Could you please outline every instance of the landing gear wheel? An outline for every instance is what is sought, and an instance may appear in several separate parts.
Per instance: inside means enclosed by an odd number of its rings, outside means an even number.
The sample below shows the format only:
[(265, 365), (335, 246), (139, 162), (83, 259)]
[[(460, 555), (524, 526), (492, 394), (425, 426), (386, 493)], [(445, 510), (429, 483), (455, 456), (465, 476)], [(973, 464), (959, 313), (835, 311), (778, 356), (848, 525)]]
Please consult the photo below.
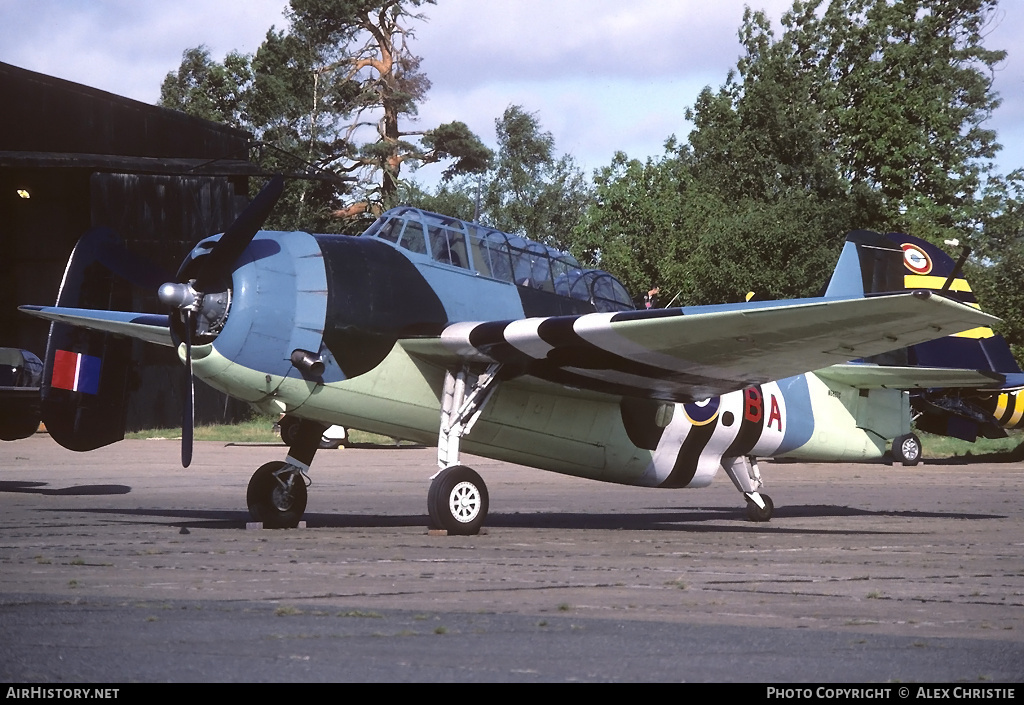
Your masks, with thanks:
[(753, 522), (767, 522), (771, 519), (774, 509), (773, 501), (768, 495), (763, 494), (759, 495), (766, 506), (762, 509), (754, 502), (748, 498), (747, 501), (747, 515), (749, 520)]
[(279, 472), (288, 466), (284, 461), (274, 461), (263, 465), (254, 473), (249, 483), (247, 493), (247, 505), (254, 520), (262, 522), (265, 528), (296, 528), (303, 515), (307, 502), (307, 489), (303, 476), (298, 470), (293, 468), (289, 471)]
[(897, 437), (892, 443), (892, 455), (895, 461), (900, 463), (905, 466), (915, 466), (920, 462), (922, 455), (922, 448), (919, 438), (913, 434), (908, 434)]
[(299, 424), (299, 420), (289, 416), (283, 416), (279, 422), (279, 429), (281, 438), (285, 445), (291, 447), (294, 443), (297, 436)]
[(428, 508), (432, 528), (447, 530), (450, 535), (474, 535), (478, 533), (486, 517), (489, 504), (488, 492), (483, 481), (476, 472), (466, 466), (452, 466), (441, 471), (432, 482), (428, 494)]
[[(281, 438), (286, 446), (291, 447), (296, 442), (300, 423), (299, 419), (287, 415), (282, 417), (278, 424)], [(340, 439), (329, 438), (324, 434), (319, 444), (319, 449), (335, 449), (341, 446), (342, 442)]]

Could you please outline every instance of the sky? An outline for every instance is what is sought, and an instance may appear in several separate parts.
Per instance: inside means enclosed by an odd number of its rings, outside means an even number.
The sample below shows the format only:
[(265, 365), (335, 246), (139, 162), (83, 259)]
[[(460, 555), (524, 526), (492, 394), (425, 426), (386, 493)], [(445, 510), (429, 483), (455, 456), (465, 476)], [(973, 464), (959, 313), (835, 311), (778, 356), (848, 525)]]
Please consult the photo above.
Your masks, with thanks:
[[(423, 58), (422, 69), (433, 84), (414, 129), (425, 129), (454, 120), (463, 121), (487, 143), (495, 147), (494, 122), (513, 103), (536, 115), (543, 129), (553, 133), (557, 153), (570, 153), (587, 173), (609, 163), (617, 150), (641, 160), (663, 154), (664, 141), (673, 134), (684, 140), (691, 128), (683, 116), (704, 86), (720, 87), (741, 53), (737, 34), (745, 4), (764, 11), (776, 23), (793, 0), (567, 0), (441, 0), (422, 9), (428, 20), (416, 24), (415, 52)], [(285, 28), (285, 0), (175, 0), (171, 3), (128, 0), (0, 0), (0, 61), (62, 78), (149, 103), (156, 103), (163, 78), (179, 66), (183, 50), (204, 44), (218, 61), (230, 51), (255, 52), (270, 27)], [(994, 87), (1004, 100), (986, 126), (996, 130), (1003, 149), (996, 158), (996, 172), (1006, 174), (1024, 163), (1024, 0), (1002, 0), (985, 42), (987, 48), (1008, 50), (1009, 58), (998, 67)], [(428, 185), (437, 179), (441, 167), (428, 167), (414, 176)]]

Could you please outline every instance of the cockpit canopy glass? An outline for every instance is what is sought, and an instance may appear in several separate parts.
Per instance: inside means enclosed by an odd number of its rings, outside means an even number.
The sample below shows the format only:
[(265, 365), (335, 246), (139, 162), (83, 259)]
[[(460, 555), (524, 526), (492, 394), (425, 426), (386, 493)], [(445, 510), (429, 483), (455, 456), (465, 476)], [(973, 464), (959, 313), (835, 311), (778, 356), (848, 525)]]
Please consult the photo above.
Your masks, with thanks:
[(570, 255), (537, 242), (480, 225), (410, 207), (400, 207), (386, 212), (365, 231), (363, 236), (379, 238), (410, 252), (426, 256), (436, 262), (466, 270), (482, 276), (589, 302), (602, 312), (632, 310), (634, 306), (628, 293), (620, 282), (607, 272), (585, 269)]

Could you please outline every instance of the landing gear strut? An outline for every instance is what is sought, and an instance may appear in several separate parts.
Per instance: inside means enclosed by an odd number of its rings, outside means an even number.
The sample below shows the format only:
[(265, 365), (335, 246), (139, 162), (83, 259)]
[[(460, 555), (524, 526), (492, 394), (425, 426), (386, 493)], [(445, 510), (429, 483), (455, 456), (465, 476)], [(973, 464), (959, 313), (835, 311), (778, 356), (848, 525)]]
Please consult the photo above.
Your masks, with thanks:
[(456, 374), (446, 371), (442, 400), (440, 428), (438, 446), (438, 465), (441, 470), (433, 477), (428, 494), (428, 506), (431, 528), (444, 530), (453, 535), (473, 535), (478, 533), (486, 517), (489, 505), (489, 498), (485, 483), (474, 470), (459, 464), (460, 439), (470, 432), (497, 386), (499, 365), (492, 364), (481, 374), (475, 376), (464, 366)]
[(774, 504), (769, 496), (758, 491), (763, 485), (756, 459), (752, 457), (743, 456), (736, 458), (722, 458), (722, 465), (738, 490), (743, 493), (747, 504), (747, 516), (750, 521), (757, 522), (767, 522), (771, 519), (774, 509)]

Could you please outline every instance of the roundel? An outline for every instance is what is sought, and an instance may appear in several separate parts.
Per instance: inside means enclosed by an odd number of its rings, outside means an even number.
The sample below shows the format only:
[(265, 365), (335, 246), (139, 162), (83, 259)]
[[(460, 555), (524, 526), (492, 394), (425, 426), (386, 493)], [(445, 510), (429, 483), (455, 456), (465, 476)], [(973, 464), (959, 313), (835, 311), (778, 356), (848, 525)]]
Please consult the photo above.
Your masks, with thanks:
[(684, 412), (690, 422), (696, 426), (706, 425), (714, 421), (718, 416), (720, 401), (720, 397), (715, 397), (700, 401), (683, 404)]
[(916, 245), (909, 243), (904, 243), (902, 247), (904, 254), (904, 262), (906, 267), (916, 274), (923, 275), (927, 274), (932, 270), (932, 264), (931, 259), (925, 251)]

